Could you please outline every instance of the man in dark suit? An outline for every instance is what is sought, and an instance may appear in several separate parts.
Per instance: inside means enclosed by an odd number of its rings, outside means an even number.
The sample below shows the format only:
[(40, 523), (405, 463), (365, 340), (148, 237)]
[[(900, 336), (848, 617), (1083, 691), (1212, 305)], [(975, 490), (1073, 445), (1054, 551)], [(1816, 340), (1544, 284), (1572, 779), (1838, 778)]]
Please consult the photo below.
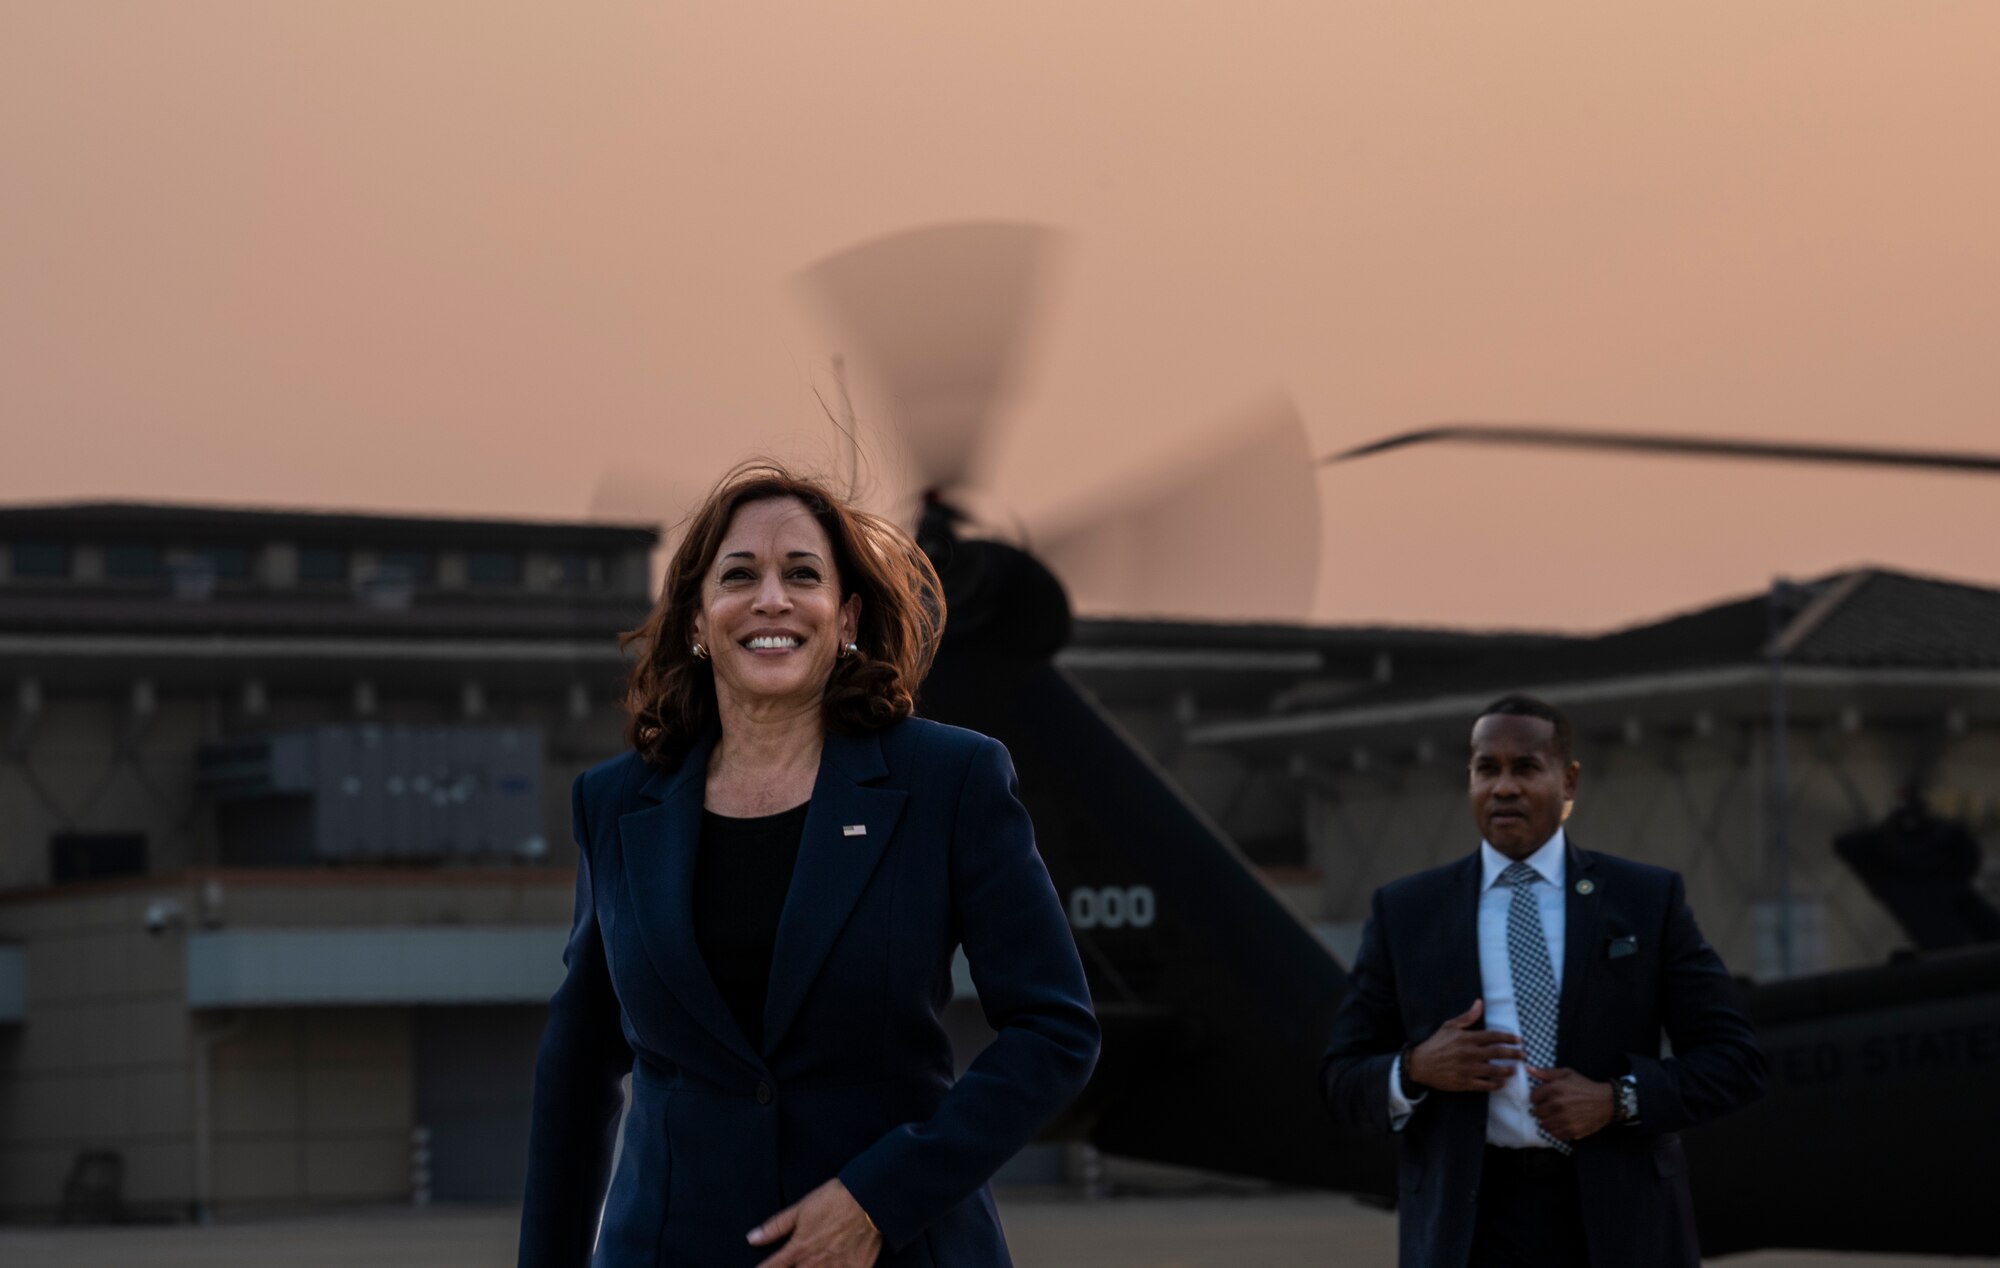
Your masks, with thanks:
[(1581, 777), (1567, 718), (1558, 708), (1530, 696), (1507, 696), (1484, 710), (1474, 723), (1468, 792), (1483, 840), (1475, 854), (1379, 889), (1321, 1069), (1323, 1095), (1333, 1117), (1357, 1127), (1400, 1133), (1400, 1261), (1404, 1268), (1564, 1268), (1695, 1267), (1700, 1258), (1679, 1132), (1745, 1105), (1762, 1093), (1766, 1065), (1726, 968), (1695, 925), (1678, 873), (1578, 849), (1562, 829)]

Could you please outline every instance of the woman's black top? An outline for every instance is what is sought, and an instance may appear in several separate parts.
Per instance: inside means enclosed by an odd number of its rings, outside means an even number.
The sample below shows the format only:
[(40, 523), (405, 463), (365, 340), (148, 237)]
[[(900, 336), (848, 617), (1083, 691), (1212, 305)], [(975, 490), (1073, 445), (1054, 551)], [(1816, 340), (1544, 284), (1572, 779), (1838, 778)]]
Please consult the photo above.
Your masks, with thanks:
[(808, 804), (772, 815), (747, 818), (728, 817), (704, 810), (696, 861), (694, 888), (694, 927), (699, 950), (724, 999), (753, 1048), (761, 1050), (763, 1016), (779, 922), (798, 855)]

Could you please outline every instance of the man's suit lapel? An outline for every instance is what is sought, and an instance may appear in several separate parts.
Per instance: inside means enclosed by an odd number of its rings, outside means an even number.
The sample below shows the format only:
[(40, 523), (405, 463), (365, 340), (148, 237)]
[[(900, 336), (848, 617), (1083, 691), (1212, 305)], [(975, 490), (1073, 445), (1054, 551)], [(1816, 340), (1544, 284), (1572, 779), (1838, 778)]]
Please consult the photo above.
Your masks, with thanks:
[(799, 855), (778, 928), (764, 1016), (764, 1052), (775, 1052), (796, 1016), (818, 972), (865, 887), (900, 819), (908, 795), (903, 790), (868, 786), (888, 775), (878, 736), (827, 735), (799, 849)]
[(700, 952), (693, 921), (693, 892), (708, 760), (714, 741), (713, 733), (697, 743), (675, 770), (655, 773), (641, 792), (659, 804), (623, 815), (618, 824), (624, 871), (641, 942), (656, 972), (689, 1014), (728, 1048), (755, 1067), (762, 1064), (728, 1007)]
[[(1429, 979), (1421, 989), (1433, 1002), (1439, 1022), (1463, 1014), (1484, 992), (1478, 941), (1478, 918), (1482, 873), (1480, 854), (1477, 850), (1451, 867), (1445, 876), (1445, 888), (1437, 901), (1440, 918), (1429, 968), (1418, 980)], [(1484, 1098), (1449, 1096), (1438, 1099), (1436, 1131), (1453, 1152), (1469, 1149), (1476, 1155), (1483, 1137), (1485, 1117)], [(1412, 1034), (1409, 1038), (1422, 1040), (1428, 1035)]]
[(1567, 843), (1564, 940), (1565, 944), (1558, 1022), (1558, 1063), (1563, 1060), (1568, 1049), (1565, 1040), (1572, 1035), (1593, 962), (1593, 953), (1598, 944), (1601, 903), (1597, 878), (1593, 874), (1594, 854), (1579, 849), (1571, 838)]
[(1445, 933), (1439, 944), (1445, 961), (1442, 981), (1450, 993), (1444, 1003), (1444, 1015), (1450, 1017), (1463, 1012), (1484, 993), (1480, 963), (1477, 926), (1482, 874), (1480, 854), (1476, 851), (1455, 867), (1449, 879), (1443, 915)]

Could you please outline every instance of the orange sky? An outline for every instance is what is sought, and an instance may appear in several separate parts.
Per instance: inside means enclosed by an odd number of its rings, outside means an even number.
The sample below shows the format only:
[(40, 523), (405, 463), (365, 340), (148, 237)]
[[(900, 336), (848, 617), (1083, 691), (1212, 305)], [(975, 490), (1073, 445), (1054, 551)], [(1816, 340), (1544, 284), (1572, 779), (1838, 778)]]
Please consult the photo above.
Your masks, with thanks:
[[(798, 268), (859, 239), (944, 218), (1025, 218), (1068, 230), (1067, 260), (992, 467), (996, 498), (1030, 516), (1073, 505), (1108, 479), (1286, 388), (1322, 452), (1443, 418), (1537, 419), (1658, 430), (2000, 450), (2000, 166), (1991, 157), (2000, 104), (2000, 5), (1824, 0), (1667, 6), (1113, 2), (593, 5), (179, 0), (176, 4), (4, 1), (0, 13), (0, 389), (7, 437), (0, 500), (109, 496), (547, 516), (581, 516), (608, 468), (698, 483), (754, 448), (825, 461), (835, 450), (812, 393), (829, 346), (786, 285)], [(1863, 560), (2000, 583), (2000, 480), (1463, 450), (1404, 453), (1318, 474), (1325, 524), (1318, 618), (1597, 628)]]

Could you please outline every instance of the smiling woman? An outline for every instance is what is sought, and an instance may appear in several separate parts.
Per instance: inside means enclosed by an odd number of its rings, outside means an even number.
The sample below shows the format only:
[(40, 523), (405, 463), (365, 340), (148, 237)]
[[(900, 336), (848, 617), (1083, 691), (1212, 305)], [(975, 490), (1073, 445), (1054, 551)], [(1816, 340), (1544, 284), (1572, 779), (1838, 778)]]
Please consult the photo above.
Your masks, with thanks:
[[(845, 505), (819, 485), (772, 464), (750, 463), (731, 471), (693, 514), (666, 571), (659, 599), (646, 622), (620, 639), (626, 650), (639, 652), (628, 689), (628, 741), (653, 763), (670, 763), (717, 721), (717, 711), (735, 687), (766, 688), (784, 698), (819, 688), (827, 726), (846, 732), (881, 728), (912, 713), (915, 689), (927, 672), (943, 628), (946, 607), (936, 573), (914, 541), (893, 523)], [(773, 596), (762, 591), (767, 582), (814, 612), (823, 598), (838, 602), (843, 633), (829, 629), (803, 647), (805, 664), (789, 664), (775, 675), (750, 677), (743, 644)], [(774, 626), (776, 637), (806, 634), (803, 611)], [(713, 602), (715, 623), (737, 622), (704, 634)]]
[[(649, 620), (623, 638), (636, 655), (628, 695), (630, 752), (581, 775), (572, 794), (578, 861), (576, 916), (539, 1058), (519, 1263), (537, 1268), (646, 1268), (668, 1264), (836, 1268), (1004, 1265), (1009, 1260), (986, 1180), (1084, 1085), (1099, 1045), (1081, 965), (1002, 747), (990, 738), (913, 718), (914, 697), (941, 636), (944, 608), (936, 573), (910, 536), (781, 468), (759, 463), (731, 473), (692, 516)], [(962, 943), (995, 1039), (958, 1080), (938, 1012), (952, 996), (952, 955)], [(632, 1084), (616, 1175), (610, 1173), (623, 1074)]]

